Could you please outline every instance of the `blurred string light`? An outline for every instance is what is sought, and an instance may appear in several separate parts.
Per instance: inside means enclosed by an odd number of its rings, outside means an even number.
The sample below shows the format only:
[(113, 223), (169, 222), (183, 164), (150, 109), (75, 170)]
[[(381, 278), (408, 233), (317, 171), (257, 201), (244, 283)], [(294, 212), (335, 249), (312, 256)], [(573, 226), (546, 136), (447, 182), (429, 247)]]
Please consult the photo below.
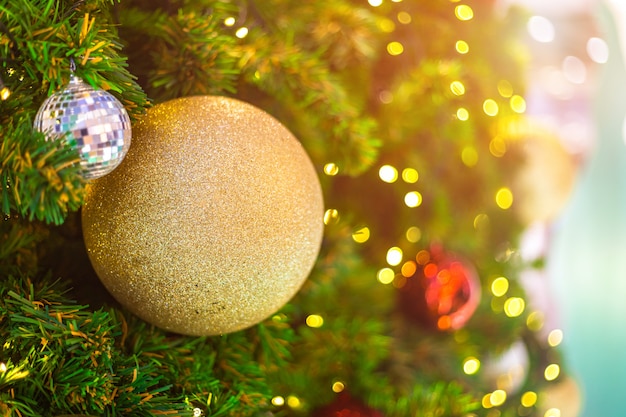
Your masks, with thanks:
[(455, 95), (460, 96), (465, 94), (465, 87), (463, 83), (457, 80), (455, 80), (450, 84), (450, 88), (451, 92)]
[(326, 164), (325, 165), (323, 169), (324, 173), (329, 176), (334, 176), (338, 174), (339, 170), (339, 169), (338, 165), (332, 162)]
[(558, 329), (555, 329), (550, 332), (548, 336), (548, 343), (551, 347), (555, 347), (561, 344), (561, 343), (563, 339), (563, 334), (562, 330)]
[(504, 311), (507, 316), (512, 318), (521, 316), (520, 315), (524, 312), (525, 308), (525, 302), (522, 298), (518, 297), (509, 297), (505, 302), (504, 307)]
[(521, 96), (517, 95), (512, 95), (509, 102), (512, 110), (517, 113), (524, 113), (526, 110), (526, 103), (525, 99)]
[(332, 384), (331, 388), (333, 392), (338, 393), (344, 391), (345, 387), (345, 383), (341, 381), (336, 381)]
[(513, 202), (513, 195), (511, 191), (508, 187), (501, 187), (496, 193), (495, 200), (498, 207), (505, 210), (511, 207)]
[(404, 168), (402, 172), (402, 177), (403, 181), (407, 183), (412, 184), (417, 182), (419, 178), (419, 174), (417, 170), (413, 168)]
[(404, 47), (401, 42), (395, 41), (393, 41), (387, 44), (387, 51), (390, 55), (395, 56), (402, 54), (404, 51)]
[(406, 194), (404, 198), (405, 205), (411, 208), (419, 207), (422, 203), (422, 196), (419, 192), (415, 191), (411, 191)]
[(471, 167), (475, 166), (478, 162), (478, 154), (475, 147), (471, 146), (472, 145), (467, 145), (462, 149), (461, 153), (461, 157), (462, 161), (467, 167)]
[(505, 80), (500, 80), (497, 85), (497, 88), (499, 93), (502, 97), (507, 98), (511, 97), (513, 94), (513, 87), (511, 83), (509, 81)]
[(323, 220), (325, 225), (329, 225), (338, 223), (340, 216), (338, 210), (334, 209), (329, 209), (324, 212)]
[(544, 417), (561, 417), (561, 414), (560, 409), (556, 408), (553, 408), (549, 409), (545, 412)]
[(408, 228), (405, 234), (406, 239), (410, 242), (413, 243), (417, 243), (421, 238), (421, 231), (418, 227), (414, 226)]
[(0, 362), (0, 372), (6, 372), (7, 370), (7, 366), (4, 362)]
[(390, 165), (384, 165), (379, 168), (379, 176), (381, 180), (388, 183), (392, 183), (396, 181), (398, 178), (398, 172), (396, 168)]
[(402, 261), (403, 255), (403, 251), (398, 247), (392, 247), (387, 251), (386, 260), (388, 264), (392, 266), (396, 266), (400, 264)]
[(486, 99), (483, 103), (483, 110), (485, 114), (492, 117), (497, 115), (499, 111), (499, 107), (495, 100), (491, 99)]
[(383, 1), (381, 0), (368, 0), (368, 3), (373, 7), (378, 7), (382, 5)]
[(587, 41), (586, 48), (587, 53), (590, 59), (595, 62), (602, 64), (608, 62), (609, 53), (609, 49), (607, 43), (603, 39), (596, 37), (592, 37)]
[(462, 108), (457, 109), (456, 115), (458, 120), (465, 121), (467, 121), (469, 118), (469, 112), (466, 108), (460, 107)]
[(534, 311), (529, 314), (526, 320), (526, 325), (529, 330), (537, 332), (541, 330), (544, 326), (545, 320), (543, 313), (538, 311)]
[(379, 21), (379, 26), (382, 31), (386, 33), (391, 33), (396, 30), (395, 29), (395, 24), (392, 20), (388, 19), (383, 19)]
[(236, 30), (235, 35), (238, 38), (242, 39), (244, 38), (248, 35), (249, 31), (247, 27), (241, 27)]
[(547, 381), (552, 381), (559, 377), (560, 372), (560, 368), (558, 364), (551, 364), (546, 367), (544, 372), (544, 376)]
[(395, 275), (394, 271), (390, 268), (382, 268), (382, 269), (378, 271), (377, 276), (378, 281), (383, 284), (389, 284), (393, 282)]
[(308, 326), (312, 328), (319, 328), (323, 326), (324, 322), (324, 320), (322, 316), (316, 314), (312, 314), (308, 316), (307, 317), (305, 321), (307, 325)]
[(1, 77), (0, 78), (0, 100), (5, 101), (3, 100), (7, 100), (11, 93), (8, 87), (6, 87)]
[(397, 14), (397, 20), (402, 24), (410, 24), (412, 20), (412, 19), (411, 15), (408, 12), (402, 11)]
[(285, 404), (285, 400), (284, 399), (282, 396), (274, 396), (271, 401), (272, 405), (279, 407), (284, 405)]
[(520, 400), (521, 404), (525, 407), (528, 408), (532, 407), (537, 403), (538, 397), (536, 393), (532, 391), (526, 391), (522, 396)]
[(458, 40), (455, 45), (455, 48), (458, 53), (463, 54), (467, 54), (469, 51), (469, 46), (467, 42), (462, 40)]
[(299, 398), (293, 395), (291, 395), (287, 397), (287, 404), (290, 408), (295, 409), (296, 409), (300, 408), (302, 404)]
[(488, 226), (489, 222), (489, 217), (488, 215), (484, 213), (480, 213), (474, 218), (473, 225), (475, 229), (475, 230), (479, 230), (483, 229)]
[(498, 136), (495, 137), (491, 139), (489, 146), (489, 150), (492, 155), (496, 157), (501, 157), (505, 155), (507, 150), (507, 148), (505, 140)]
[(586, 81), (587, 75), (587, 70), (585, 65), (581, 59), (577, 57), (573, 56), (566, 56), (562, 62), (562, 69), (565, 79), (574, 84), (582, 84)]
[(360, 243), (364, 243), (368, 241), (370, 237), (370, 232), (369, 228), (364, 226), (356, 230), (352, 233), (352, 237), (355, 242)]
[(470, 6), (463, 4), (455, 6), (455, 15), (458, 19), (462, 21), (466, 21), (470, 20), (474, 17), (474, 13), (472, 8)]
[(227, 17), (226, 19), (225, 17), (224, 24), (225, 26), (232, 27), (235, 23), (236, 21), (234, 17)]
[(492, 282), (491, 287), (491, 291), (493, 295), (497, 297), (501, 297), (505, 295), (508, 291), (509, 287), (509, 282), (507, 278), (503, 277), (498, 277)]
[(552, 22), (545, 17), (536, 15), (530, 18), (527, 23), (527, 28), (528, 32), (533, 39), (539, 42), (544, 43), (548, 43), (553, 41), (555, 37), (555, 28)]
[(472, 375), (476, 373), (477, 373), (480, 368), (481, 363), (480, 362), (477, 358), (473, 357), (469, 357), (464, 360), (463, 367), (463, 371), (468, 375)]

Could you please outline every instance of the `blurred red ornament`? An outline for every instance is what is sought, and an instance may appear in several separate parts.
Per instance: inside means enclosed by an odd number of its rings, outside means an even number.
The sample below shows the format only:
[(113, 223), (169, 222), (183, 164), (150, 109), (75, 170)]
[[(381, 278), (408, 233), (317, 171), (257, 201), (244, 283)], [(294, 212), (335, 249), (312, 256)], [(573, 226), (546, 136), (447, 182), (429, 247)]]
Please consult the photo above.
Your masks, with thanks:
[(418, 322), (423, 325), (441, 330), (457, 330), (463, 327), (475, 312), (480, 300), (480, 282), (474, 269), (470, 264), (451, 253), (447, 253), (437, 247), (429, 251), (423, 250), (416, 255), (415, 261), (409, 261), (402, 266), (402, 276), (395, 281), (398, 288), (398, 308), (409, 320)]
[(311, 417), (384, 417), (381, 413), (369, 407), (358, 399), (354, 398), (349, 394), (342, 391), (332, 403), (314, 410), (311, 414)]

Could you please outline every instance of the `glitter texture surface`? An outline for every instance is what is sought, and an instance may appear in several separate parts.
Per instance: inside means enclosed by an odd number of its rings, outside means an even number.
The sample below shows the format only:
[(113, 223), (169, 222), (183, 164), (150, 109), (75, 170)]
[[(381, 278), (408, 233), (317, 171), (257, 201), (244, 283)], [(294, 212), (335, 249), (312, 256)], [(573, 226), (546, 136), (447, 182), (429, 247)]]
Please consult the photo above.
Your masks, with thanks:
[(78, 149), (81, 159), (81, 165), (84, 178), (91, 179), (106, 175), (119, 165), (129, 149), (131, 140), (131, 125), (129, 117), (123, 105), (111, 94), (103, 90), (93, 88), (72, 74), (69, 84), (62, 90), (48, 97), (40, 107), (35, 118), (34, 126), (38, 131), (46, 133), (47, 137), (51, 139), (65, 136), (74, 148)]
[(323, 231), (323, 197), (316, 171), (302, 146), (284, 126), (262, 110), (241, 101), (223, 97), (199, 96), (173, 100), (153, 107), (134, 128), (133, 146), (120, 166), (113, 173), (90, 183), (82, 215), (85, 243), (93, 266), (103, 283), (116, 299), (143, 319), (164, 329), (188, 335), (216, 335), (240, 330), (258, 323), (278, 310), (295, 295), (311, 271), (319, 252)]

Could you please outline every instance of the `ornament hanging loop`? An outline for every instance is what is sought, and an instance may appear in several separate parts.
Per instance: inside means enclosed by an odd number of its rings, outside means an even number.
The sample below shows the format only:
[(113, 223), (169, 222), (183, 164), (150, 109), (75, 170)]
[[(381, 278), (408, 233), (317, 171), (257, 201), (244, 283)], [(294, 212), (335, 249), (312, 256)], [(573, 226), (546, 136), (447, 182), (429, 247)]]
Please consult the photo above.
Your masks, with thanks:
[(70, 71), (73, 76), (76, 70), (76, 65), (74, 60), (72, 56), (70, 59)]

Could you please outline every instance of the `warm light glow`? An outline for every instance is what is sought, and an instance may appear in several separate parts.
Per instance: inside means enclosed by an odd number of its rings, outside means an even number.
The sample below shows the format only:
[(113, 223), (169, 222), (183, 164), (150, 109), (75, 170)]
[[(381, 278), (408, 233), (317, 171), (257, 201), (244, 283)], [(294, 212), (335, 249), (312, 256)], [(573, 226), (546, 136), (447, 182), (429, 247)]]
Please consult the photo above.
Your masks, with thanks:
[(528, 408), (533, 406), (536, 404), (538, 397), (536, 393), (531, 391), (528, 391), (523, 394), (521, 398), (521, 403), (523, 406)]
[(230, 27), (234, 25), (236, 21), (234, 17), (227, 17), (224, 21), (224, 25)]
[(467, 109), (463, 108), (459, 108), (456, 113), (457, 118), (462, 121), (467, 121), (469, 118), (469, 112)]
[(507, 150), (506, 143), (503, 139), (498, 136), (496, 136), (490, 141), (489, 148), (491, 154), (496, 157), (503, 157)]
[(511, 297), (505, 301), (504, 308), (505, 314), (509, 317), (516, 317), (520, 316), (523, 312), (525, 308), (525, 303), (523, 299), (518, 297)]
[(0, 99), (4, 101), (5, 100), (7, 100), (11, 93), (9, 89), (5, 86), (0, 89)]
[(498, 389), (500, 390), (496, 390), (491, 394), (490, 401), (493, 406), (499, 406), (503, 404), (506, 400), (507, 396), (506, 391)]
[(526, 110), (526, 103), (524, 98), (518, 95), (513, 95), (510, 99), (510, 106), (513, 111), (520, 114), (525, 112)]
[(465, 94), (465, 88), (464, 84), (459, 81), (454, 81), (450, 84), (450, 88), (453, 94), (459, 96)]
[(334, 176), (338, 174), (339, 170), (339, 169), (338, 165), (332, 162), (326, 164), (325, 165), (323, 169), (324, 173), (329, 176)]
[(383, 1), (381, 0), (368, 0), (368, 3), (373, 7), (378, 7), (382, 5)]
[(363, 243), (368, 241), (370, 237), (370, 232), (369, 228), (364, 226), (353, 232), (352, 235), (353, 240), (358, 243)]
[(311, 315), (307, 316), (306, 321), (307, 326), (314, 328), (318, 328), (324, 325), (324, 320), (322, 316), (314, 314)]
[(469, 46), (466, 41), (460, 40), (456, 42), (455, 47), (456, 51), (461, 54), (465, 54), (469, 52)]
[(506, 187), (501, 187), (497, 192), (495, 198), (496, 204), (502, 209), (507, 209), (511, 207), (513, 203), (513, 195), (510, 189)]
[(419, 177), (418, 171), (412, 168), (405, 168), (402, 172), (402, 179), (407, 183), (414, 183), (418, 181)]
[(402, 250), (398, 247), (392, 247), (387, 251), (386, 260), (389, 265), (394, 266), (399, 265), (402, 261), (403, 254)]
[(1, 362), (0, 365), (0, 372), (6, 372), (7, 368), (6, 364), (3, 362)]
[(420, 206), (422, 202), (422, 196), (419, 192), (415, 191), (412, 191), (407, 193), (404, 198), (404, 201), (407, 206), (413, 208)]
[(336, 224), (339, 220), (340, 216), (338, 210), (334, 209), (329, 209), (325, 211), (323, 219), (324, 224), (327, 225)]
[(527, 29), (532, 38), (539, 42), (546, 43), (553, 41), (555, 36), (555, 28), (551, 21), (546, 18), (542, 16), (532, 16), (529, 20), (527, 24)]
[(483, 408), (489, 409), (487, 408), (492, 408), (493, 406), (491, 402), (491, 394), (489, 393), (485, 395), (482, 400), (482, 404)]
[(509, 81), (505, 80), (500, 80), (497, 87), (498, 89), (499, 94), (503, 97), (508, 98), (512, 96), (513, 94), (513, 87)]
[(491, 290), (494, 296), (499, 297), (500, 297), (506, 294), (509, 288), (509, 282), (507, 278), (503, 277), (498, 277), (493, 281), (491, 286)]
[(476, 165), (478, 161), (478, 154), (476, 150), (473, 146), (469, 145), (468, 145), (463, 148), (463, 149), (461, 153), (461, 158), (463, 163), (468, 167), (472, 167)]
[(547, 381), (552, 381), (556, 379), (559, 376), (560, 372), (560, 368), (558, 364), (551, 364), (546, 367), (546, 368), (544, 372), (544, 376)]
[(395, 29), (395, 24), (392, 20), (388, 19), (383, 19), (379, 22), (379, 26), (383, 32), (388, 33), (392, 33)]
[(389, 284), (394, 281), (395, 274), (393, 270), (389, 268), (384, 268), (380, 270), (379, 270), (377, 274), (377, 280), (383, 284)]
[(470, 20), (474, 17), (473, 11), (471, 7), (467, 5), (459, 5), (455, 7), (455, 14), (458, 19), (462, 21), (465, 21)]
[(337, 381), (333, 383), (332, 388), (333, 392), (338, 393), (342, 392), (345, 388), (345, 384), (344, 383), (340, 381)]
[(609, 57), (609, 49), (607, 43), (603, 39), (595, 37), (591, 37), (587, 42), (586, 47), (587, 53), (592, 61), (603, 64), (607, 62)]
[(287, 397), (287, 404), (290, 408), (295, 409), (300, 408), (301, 406), (301, 402), (298, 397), (291, 395)]
[(491, 99), (486, 99), (483, 103), (483, 112), (489, 116), (495, 116), (497, 115), (499, 111), (499, 107), (495, 100)]
[(428, 251), (424, 250), (420, 250), (417, 254), (416, 256), (416, 260), (418, 264), (422, 265), (426, 265), (430, 260), (430, 254)]
[(530, 313), (528, 317), (527, 316), (526, 324), (528, 328), (532, 331), (538, 331), (542, 329), (545, 321), (542, 313), (537, 311), (533, 311), (535, 312)]
[(235, 36), (241, 39), (245, 38), (248, 34), (249, 31), (247, 27), (242, 27), (238, 29), (237, 29), (235, 33)]
[(393, 41), (387, 44), (387, 51), (390, 55), (395, 56), (399, 55), (403, 53), (404, 49), (403, 45), (401, 43), (396, 41)]
[(380, 167), (379, 172), (379, 176), (381, 180), (388, 183), (392, 183), (396, 181), (398, 178), (398, 172), (396, 168), (390, 165), (384, 165)]
[(405, 263), (404, 263), (401, 269), (401, 274), (405, 277), (410, 277), (414, 275), (417, 269), (417, 264), (413, 261), (409, 261)]
[(469, 357), (467, 358), (466, 358), (463, 364), (463, 370), (466, 374), (471, 375), (475, 374), (480, 368), (480, 362), (477, 358), (473, 357)]
[(487, 214), (482, 213), (477, 215), (474, 219), (473, 225), (476, 230), (480, 230), (488, 226), (489, 222), (489, 218)]
[(397, 14), (397, 19), (400, 23), (404, 24), (408, 24), (411, 23), (412, 19), (411, 15), (408, 13), (404, 11), (402, 11)]
[(561, 417), (561, 414), (560, 409), (554, 408), (550, 408), (552, 409), (549, 409), (545, 412), (544, 417)]
[(281, 396), (276, 396), (272, 398), (271, 403), (275, 406), (283, 406), (285, 402), (284, 398)]
[(406, 234), (406, 238), (409, 242), (414, 243), (418, 242), (421, 238), (421, 231), (418, 227), (412, 226), (407, 229)]
[(550, 332), (548, 336), (548, 343), (551, 347), (555, 347), (562, 343), (563, 338), (563, 334), (562, 330), (558, 329), (555, 329)]

